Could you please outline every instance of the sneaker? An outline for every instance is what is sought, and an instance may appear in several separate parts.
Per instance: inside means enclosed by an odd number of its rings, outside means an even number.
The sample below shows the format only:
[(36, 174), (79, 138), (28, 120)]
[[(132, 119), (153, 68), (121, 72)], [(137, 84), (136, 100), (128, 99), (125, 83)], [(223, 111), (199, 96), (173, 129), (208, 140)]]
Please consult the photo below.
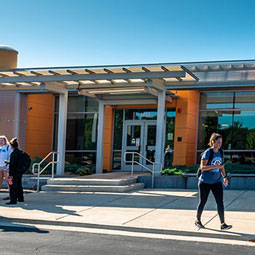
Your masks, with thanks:
[(197, 226), (199, 228), (204, 228), (204, 225), (200, 222), (202, 221), (196, 220), (195, 222), (195, 226)]
[(9, 205), (17, 204), (17, 202), (11, 202), (11, 201), (4, 204)]
[(227, 230), (232, 228), (232, 225), (227, 225), (226, 223), (222, 223), (221, 226), (221, 230)]

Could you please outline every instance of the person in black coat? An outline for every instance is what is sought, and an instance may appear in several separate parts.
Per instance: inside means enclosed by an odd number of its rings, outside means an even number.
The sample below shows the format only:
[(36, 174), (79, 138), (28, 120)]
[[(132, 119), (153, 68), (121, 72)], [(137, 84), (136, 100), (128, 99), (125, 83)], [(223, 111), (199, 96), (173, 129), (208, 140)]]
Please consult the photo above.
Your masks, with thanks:
[(16, 204), (18, 199), (19, 202), (24, 202), (23, 188), (22, 185), (22, 174), (20, 170), (20, 168), (22, 164), (22, 153), (23, 152), (18, 149), (18, 145), (17, 138), (14, 138), (10, 140), (10, 145), (13, 150), (10, 156), (9, 167), (9, 176), (10, 196), (10, 202), (5, 203), (8, 204)]

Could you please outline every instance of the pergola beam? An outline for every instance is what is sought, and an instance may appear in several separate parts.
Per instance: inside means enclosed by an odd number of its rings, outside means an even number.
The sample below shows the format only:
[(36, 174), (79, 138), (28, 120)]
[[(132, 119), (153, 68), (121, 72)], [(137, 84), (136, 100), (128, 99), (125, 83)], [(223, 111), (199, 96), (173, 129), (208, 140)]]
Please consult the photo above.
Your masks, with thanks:
[(46, 84), (41, 84), (40, 87), (41, 90), (46, 90), (54, 93), (65, 94), (67, 90), (65, 87), (54, 85), (48, 83)]

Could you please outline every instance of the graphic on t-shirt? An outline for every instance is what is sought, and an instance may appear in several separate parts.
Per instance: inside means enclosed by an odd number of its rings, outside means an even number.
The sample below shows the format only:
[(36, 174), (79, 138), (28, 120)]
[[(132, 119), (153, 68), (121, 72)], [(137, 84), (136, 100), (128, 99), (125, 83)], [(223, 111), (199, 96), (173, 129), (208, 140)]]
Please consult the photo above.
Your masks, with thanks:
[(216, 157), (212, 159), (211, 164), (212, 165), (218, 165), (222, 164), (222, 158), (220, 157)]

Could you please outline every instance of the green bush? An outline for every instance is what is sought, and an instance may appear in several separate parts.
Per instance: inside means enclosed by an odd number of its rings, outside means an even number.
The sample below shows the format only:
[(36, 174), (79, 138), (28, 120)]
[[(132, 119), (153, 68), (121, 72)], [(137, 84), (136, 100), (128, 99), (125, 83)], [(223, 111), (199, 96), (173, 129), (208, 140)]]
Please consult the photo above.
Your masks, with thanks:
[[(232, 163), (228, 163), (230, 164), (225, 164), (225, 169), (227, 174), (255, 174), (255, 165), (253, 164), (245, 165), (247, 164)], [(172, 167), (174, 168), (169, 169), (165, 169), (161, 171), (161, 175), (181, 175), (184, 173), (197, 173), (197, 172), (199, 165), (194, 165), (187, 167), (189, 166), (183, 165), (176, 165)]]
[[(35, 163), (40, 163), (42, 160), (43, 159), (37, 156), (35, 156), (32, 161), (31, 164), (31, 165), (28, 171), (26, 171), (26, 174), (32, 174), (32, 165)], [(44, 171), (42, 174), (47, 174), (47, 175), (52, 173), (52, 167), (50, 164)], [(49, 162), (47, 161), (45, 161), (41, 163), (40, 168), (41, 169), (43, 169)], [(35, 166), (35, 173), (37, 173), (37, 166)]]
[(65, 172), (74, 173), (75, 174), (77, 170), (81, 167), (83, 166), (79, 164), (73, 164), (67, 163), (69, 164), (65, 164)]
[(93, 173), (93, 169), (91, 168), (86, 167), (88, 166), (82, 166), (76, 171), (76, 175), (77, 174), (81, 176), (87, 175), (91, 175)]
[(184, 171), (180, 169), (174, 168), (170, 169), (165, 169), (161, 171), (161, 175), (166, 175), (164, 176), (173, 175), (183, 175)]
[(234, 163), (230, 164), (225, 164), (225, 169), (227, 173), (231, 173), (235, 174), (236, 173), (251, 174), (255, 174), (255, 165), (253, 164), (245, 164)]

